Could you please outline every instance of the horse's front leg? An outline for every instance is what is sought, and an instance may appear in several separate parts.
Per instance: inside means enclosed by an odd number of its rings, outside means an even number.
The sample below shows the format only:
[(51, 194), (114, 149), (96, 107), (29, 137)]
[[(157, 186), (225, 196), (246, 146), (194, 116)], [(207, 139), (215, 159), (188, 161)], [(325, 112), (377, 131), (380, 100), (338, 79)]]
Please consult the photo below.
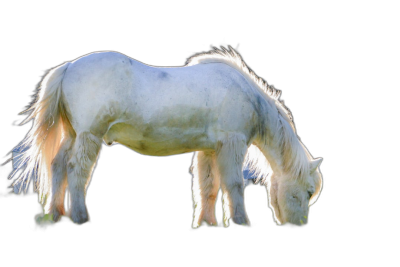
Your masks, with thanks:
[(224, 227), (230, 226), (228, 221), (230, 216), (236, 224), (247, 225), (249, 222), (245, 209), (244, 202), (244, 182), (242, 170), (243, 161), (246, 154), (247, 148), (245, 137), (240, 134), (230, 134), (223, 140), (219, 141), (216, 156), (216, 161), (221, 179), (221, 188), (223, 192), (224, 218)]
[(216, 170), (216, 162), (215, 153), (206, 153), (201, 151), (195, 153), (192, 164), (193, 183), (194, 213), (193, 227), (199, 227), (203, 220), (210, 225), (217, 225), (217, 221), (215, 215), (215, 207), (216, 199), (220, 186), (220, 181), (218, 173)]

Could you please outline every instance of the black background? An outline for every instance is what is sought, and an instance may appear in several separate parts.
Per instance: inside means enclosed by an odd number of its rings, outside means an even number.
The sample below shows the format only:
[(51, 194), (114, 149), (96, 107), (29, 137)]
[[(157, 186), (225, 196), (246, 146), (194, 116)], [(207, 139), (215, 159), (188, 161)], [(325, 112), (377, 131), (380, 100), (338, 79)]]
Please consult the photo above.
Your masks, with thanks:
[[(87, 195), (87, 204), (91, 218), (91, 223), (78, 227), (67, 221), (44, 229), (36, 228), (33, 217), (41, 212), (36, 195), (9, 196), (11, 182), (7, 178), (13, 166), (10, 162), (0, 168), (0, 193), (1, 223), (11, 237), (28, 243), (38, 239), (54, 240), (99, 240), (112, 239), (117, 243), (122, 240), (150, 248), (154, 245), (178, 240), (182, 248), (196, 239), (215, 247), (224, 240), (228, 243), (240, 240), (248, 240), (236, 246), (240, 249), (263, 249), (255, 243), (261, 240), (301, 245), (299, 240), (315, 240), (324, 236), (334, 239), (346, 235), (347, 243), (351, 241), (358, 228), (348, 222), (356, 222), (359, 215), (354, 202), (349, 204), (342, 182), (346, 177), (347, 162), (342, 152), (351, 150), (343, 129), (357, 122), (347, 120), (343, 109), (357, 98), (361, 89), (353, 86), (351, 69), (360, 52), (354, 43), (362, 26), (350, 19), (344, 10), (319, 6), (318, 13), (305, 6), (295, 6), (270, 10), (252, 6), (252, 11), (243, 10), (239, 7), (226, 13), (214, 11), (210, 8), (205, 8), (196, 13), (189, 10), (172, 15), (159, 6), (157, 14), (146, 9), (136, 9), (133, 13), (121, 7), (88, 9), (47, 17), (42, 14), (12, 17), (4, 31), (4, 38), (1, 104), (1, 135), (0, 158), (3, 163), (12, 156), (7, 154), (25, 137), (32, 123), (18, 127), (24, 116), (18, 116), (30, 103), (35, 89), (48, 69), (95, 51), (114, 50), (151, 66), (182, 66), (191, 55), (217, 48), (230, 46), (240, 54), (247, 65), (257, 75), (282, 92), (281, 99), (292, 113), (298, 135), (313, 157), (323, 157), (321, 168), (324, 184), (319, 200), (311, 207), (309, 224), (303, 228), (279, 227), (274, 223), (264, 187), (257, 185), (246, 186), (245, 201), (251, 228), (190, 229), (193, 214), (190, 167), (193, 154), (159, 158), (140, 155), (120, 145), (109, 147), (103, 146)], [(222, 218), (221, 203), (217, 201), (217, 217), (220, 223)], [(31, 235), (37, 239), (27, 239)]]

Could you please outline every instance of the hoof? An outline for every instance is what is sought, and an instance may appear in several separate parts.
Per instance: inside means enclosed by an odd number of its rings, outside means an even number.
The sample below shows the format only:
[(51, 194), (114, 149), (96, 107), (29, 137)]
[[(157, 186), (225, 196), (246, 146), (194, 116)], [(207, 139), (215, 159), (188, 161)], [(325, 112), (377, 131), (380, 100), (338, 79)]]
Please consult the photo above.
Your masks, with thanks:
[(203, 221), (207, 223), (208, 226), (218, 226), (218, 223), (215, 221), (210, 221), (203, 219), (202, 220), (196, 223), (193, 223), (192, 226), (194, 228), (199, 228), (201, 225)]
[(199, 228), (204, 228), (217, 227), (218, 225), (216, 222), (212, 222), (202, 221), (198, 227)]
[(73, 214), (71, 212), (71, 219), (74, 223), (78, 224), (82, 224), (87, 222), (89, 219), (89, 218), (87, 213)]
[(249, 225), (249, 222), (247, 218), (242, 216), (236, 216), (232, 218), (233, 222), (239, 225)]

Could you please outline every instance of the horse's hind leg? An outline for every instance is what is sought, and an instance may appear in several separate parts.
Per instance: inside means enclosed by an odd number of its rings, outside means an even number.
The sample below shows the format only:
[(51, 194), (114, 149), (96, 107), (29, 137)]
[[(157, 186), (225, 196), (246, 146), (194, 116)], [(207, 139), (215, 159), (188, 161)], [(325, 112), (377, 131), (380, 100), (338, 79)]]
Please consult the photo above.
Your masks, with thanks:
[[(208, 153), (200, 151), (195, 153), (193, 160), (192, 166), (193, 180), (193, 190), (195, 205), (194, 218), (193, 223), (193, 227), (198, 227), (203, 220), (212, 225), (218, 225), (215, 216), (215, 205), (216, 199), (220, 186), (220, 179), (217, 171), (216, 170), (215, 153)], [(199, 190), (199, 195), (200, 199), (196, 199), (196, 190)], [(201, 207), (197, 204), (201, 203)]]
[(52, 194), (50, 206), (50, 212), (53, 216), (53, 221), (58, 221), (62, 215), (65, 215), (64, 201), (67, 184), (67, 170), (66, 166), (69, 159), (69, 153), (73, 142), (73, 138), (68, 137), (63, 140), (59, 150), (51, 165), (52, 169)]
[(83, 132), (77, 135), (77, 136), (71, 152), (71, 157), (68, 162), (67, 166), (68, 180), (68, 185), (71, 196), (71, 218), (73, 222), (80, 224), (86, 222), (89, 218), (85, 201), (86, 190), (90, 179), (91, 174), (101, 147), (101, 138), (98, 137), (89, 132)]
[(245, 225), (249, 223), (245, 210), (244, 201), (244, 181), (242, 171), (242, 167), (247, 148), (245, 137), (239, 134), (229, 134), (225, 140), (219, 141), (216, 156), (216, 160), (221, 179), (221, 188), (223, 192), (224, 218), (224, 225), (228, 226), (229, 217), (227, 213), (229, 212), (234, 222), (238, 224), (243, 224)]

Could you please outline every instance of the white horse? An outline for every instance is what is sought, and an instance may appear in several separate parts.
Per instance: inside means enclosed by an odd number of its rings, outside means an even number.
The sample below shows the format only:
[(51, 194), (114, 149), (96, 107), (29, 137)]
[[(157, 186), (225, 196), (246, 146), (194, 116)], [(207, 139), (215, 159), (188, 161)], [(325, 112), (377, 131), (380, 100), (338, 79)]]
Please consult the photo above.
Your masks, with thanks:
[[(249, 69), (236, 51), (229, 47), (191, 56), (184, 67), (155, 67), (144, 64), (117, 52), (99, 52), (90, 54), (51, 69), (43, 78), (32, 103), (26, 111), (30, 113), (23, 123), (34, 119), (33, 127), (20, 145), (21, 154), (18, 162), (19, 166), (10, 176), (16, 178), (13, 184), (15, 191), (27, 190), (31, 177), (34, 177), (34, 187), (47, 214), (56, 222), (65, 214), (64, 203), (66, 188), (70, 191), (71, 203), (70, 216), (74, 223), (82, 224), (89, 218), (85, 202), (86, 190), (103, 141), (109, 145), (115, 142), (122, 144), (141, 154), (156, 156), (166, 156), (196, 151), (192, 164), (195, 217), (193, 227), (199, 226), (203, 220), (212, 225), (216, 225), (215, 210), (216, 197), (220, 187), (223, 191), (224, 213), (224, 225), (228, 225), (229, 217), (237, 224), (249, 224), (244, 205), (244, 186), (242, 168), (248, 148), (253, 144), (263, 153), (273, 172), (270, 184), (270, 200), (276, 219), (281, 223), (306, 224), (310, 199), (319, 195), (322, 179), (318, 168), (322, 159), (313, 159), (298, 138), (290, 112), (279, 99), (280, 93)], [(250, 165), (257, 169), (256, 158), (249, 151), (248, 156)], [(21, 169), (20, 176), (14, 176)]]

